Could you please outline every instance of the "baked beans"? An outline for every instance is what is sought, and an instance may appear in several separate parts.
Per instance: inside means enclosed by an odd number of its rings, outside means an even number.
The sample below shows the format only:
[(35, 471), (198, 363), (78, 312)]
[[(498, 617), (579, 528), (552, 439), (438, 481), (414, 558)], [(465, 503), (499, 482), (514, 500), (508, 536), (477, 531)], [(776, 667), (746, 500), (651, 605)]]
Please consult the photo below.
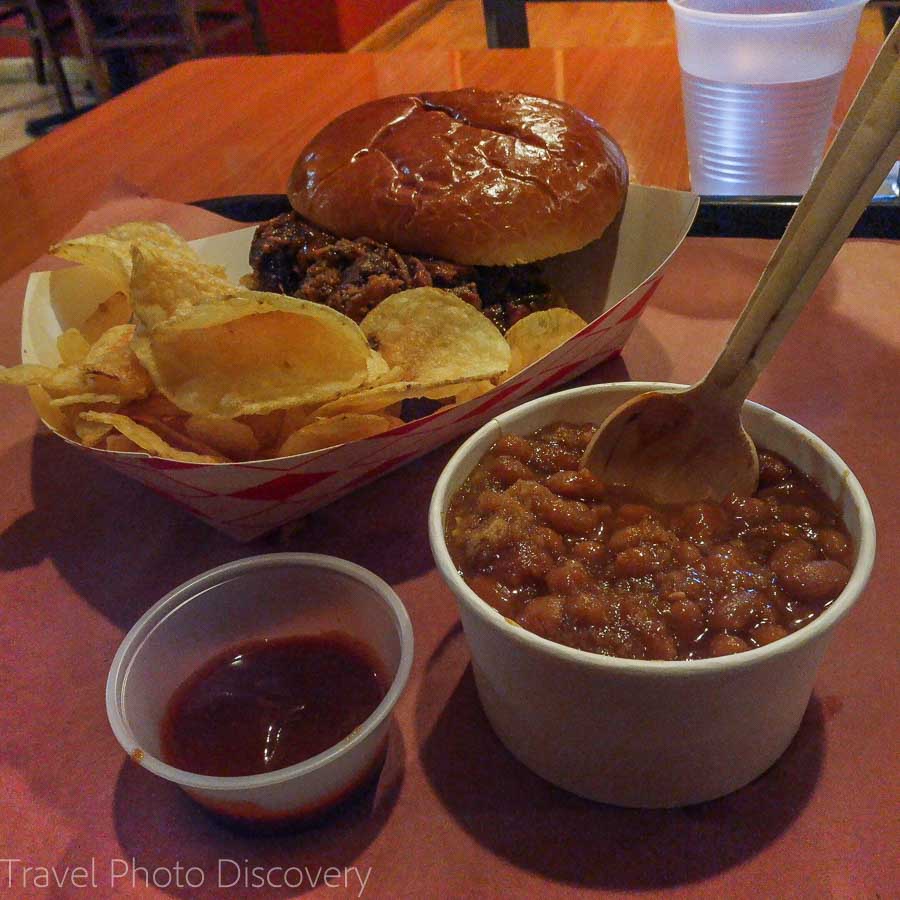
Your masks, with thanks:
[(542, 428), (530, 436), (507, 435), (494, 444), (453, 498), (447, 518), (447, 543), (457, 568), (474, 591), (504, 616), (540, 636), (582, 650), (631, 659), (686, 660), (727, 655), (769, 644), (808, 624), (839, 595), (848, 582), (855, 555), (851, 541), (833, 503), (815, 483), (778, 455), (760, 449), (760, 485), (753, 497), (730, 496), (722, 503), (700, 502), (668, 507), (650, 503), (634, 489), (605, 483), (579, 465), (596, 425), (560, 423)]

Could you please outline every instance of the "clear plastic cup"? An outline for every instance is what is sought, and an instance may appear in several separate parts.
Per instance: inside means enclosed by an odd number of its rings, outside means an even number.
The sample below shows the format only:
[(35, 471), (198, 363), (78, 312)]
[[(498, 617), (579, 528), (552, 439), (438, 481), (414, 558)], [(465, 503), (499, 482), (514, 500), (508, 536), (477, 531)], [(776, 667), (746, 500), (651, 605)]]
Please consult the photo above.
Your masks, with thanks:
[[(125, 637), (113, 661), (107, 682), (106, 699), (108, 718), (116, 738), (135, 762), (157, 775), (179, 785), (199, 803), (232, 823), (264, 830), (278, 829), (315, 819), (366, 783), (378, 770), (384, 758), (391, 713), (409, 677), (413, 655), (413, 634), (409, 617), (395, 592), (373, 573), (349, 562), (316, 554), (286, 553), (252, 557), (215, 568), (179, 586), (147, 611)], [(335, 746), (301, 763), (275, 771), (250, 776), (216, 777), (187, 772), (169, 765), (160, 758), (160, 729), (169, 701), (176, 690), (196, 669), (226, 649), (249, 640), (318, 634), (338, 631), (368, 646), (381, 664), (388, 690), (379, 705), (363, 723)]]
[(797, 195), (805, 192), (822, 157), (840, 85), (851, 52), (865, 0), (667, 0), (674, 11), (681, 73), (692, 190), (705, 195)]

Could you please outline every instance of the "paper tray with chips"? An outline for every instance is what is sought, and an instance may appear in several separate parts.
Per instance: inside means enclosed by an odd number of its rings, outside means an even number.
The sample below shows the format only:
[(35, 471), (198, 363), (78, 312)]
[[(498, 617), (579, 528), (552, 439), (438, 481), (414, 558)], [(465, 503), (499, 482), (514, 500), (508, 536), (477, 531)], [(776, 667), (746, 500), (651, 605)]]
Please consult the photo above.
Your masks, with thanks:
[[(554, 258), (543, 265), (544, 277), (589, 324), (577, 334), (488, 393), (368, 438), (300, 455), (262, 461), (203, 465), (164, 460), (141, 453), (112, 452), (69, 443), (181, 504), (222, 532), (246, 542), (315, 510), (480, 425), (528, 397), (559, 386), (620, 352), (663, 274), (664, 267), (686, 236), (698, 208), (696, 195), (631, 184), (624, 209), (602, 239), (577, 252)], [(60, 361), (55, 339), (65, 330), (82, 322), (104, 291), (98, 275), (80, 267), (33, 274), (28, 282), (23, 311), (22, 362), (54, 366)], [(250, 227), (192, 242), (204, 261), (224, 265), (231, 279), (236, 280), (248, 271), (248, 249), (254, 229)]]

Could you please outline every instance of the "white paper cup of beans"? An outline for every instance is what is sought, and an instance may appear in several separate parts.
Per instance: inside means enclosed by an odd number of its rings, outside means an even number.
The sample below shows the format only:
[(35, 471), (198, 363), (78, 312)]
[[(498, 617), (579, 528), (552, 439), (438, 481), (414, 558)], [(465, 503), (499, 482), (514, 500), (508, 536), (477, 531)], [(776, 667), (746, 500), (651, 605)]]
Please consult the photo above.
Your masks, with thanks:
[(548, 781), (585, 798), (624, 806), (650, 808), (681, 806), (710, 800), (740, 788), (767, 770), (785, 751), (797, 731), (810, 698), (816, 674), (836, 624), (848, 613), (867, 583), (874, 560), (875, 529), (870, 507), (858, 482), (841, 459), (817, 437), (793, 421), (755, 403), (744, 404), (744, 424), (758, 445), (778, 454), (818, 483), (838, 508), (856, 550), (847, 586), (815, 619), (784, 637), (747, 651), (719, 657), (673, 661), (617, 658), (574, 648), (540, 637), (495, 610), (468, 586), (450, 556), (445, 537), (445, 519), (453, 495), (493, 444), (506, 434), (526, 435), (555, 422), (600, 422), (619, 404), (640, 392), (678, 387), (659, 383), (621, 383), (578, 388), (529, 402), (489, 422), (459, 448), (436, 484), (429, 513), (430, 540), (436, 563), (457, 601), (482, 705), (498, 737), (521, 762)]

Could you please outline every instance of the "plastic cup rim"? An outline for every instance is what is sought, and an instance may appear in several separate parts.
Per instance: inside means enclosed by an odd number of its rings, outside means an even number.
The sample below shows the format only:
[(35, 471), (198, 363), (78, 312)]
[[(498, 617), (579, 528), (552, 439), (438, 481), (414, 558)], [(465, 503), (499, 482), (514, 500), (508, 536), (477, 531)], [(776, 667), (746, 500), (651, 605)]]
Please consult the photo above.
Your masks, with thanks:
[[(124, 637), (112, 661), (106, 684), (106, 710), (111, 729), (124, 751), (133, 758), (136, 749), (141, 754), (139, 764), (160, 777), (186, 788), (207, 791), (240, 791), (264, 788), (304, 777), (326, 766), (369, 738), (373, 731), (391, 714), (409, 679), (414, 653), (414, 636), (408, 613), (394, 590), (382, 579), (369, 570), (352, 562), (323, 554), (288, 552), (256, 555), (227, 563), (201, 573), (176, 587), (146, 611)], [(139, 646), (154, 628), (176, 609), (189, 602), (201, 592), (234, 576), (259, 569), (285, 567), (315, 567), (329, 569), (359, 581), (377, 595), (393, 615), (400, 639), (400, 657), (396, 671), (384, 696), (373, 712), (347, 737), (325, 751), (291, 766), (265, 773), (241, 776), (214, 776), (197, 774), (169, 765), (140, 746), (129, 725), (123, 707), (121, 693)]]
[(714, 23), (752, 27), (763, 27), (821, 22), (850, 15), (857, 8), (865, 5), (868, 0), (838, 0), (838, 5), (823, 9), (773, 13), (724, 11), (705, 10), (692, 8), (683, 0), (666, 0), (677, 16)]
[(571, 389), (527, 402), (487, 422), (462, 444), (447, 463), (436, 484), (429, 508), (429, 539), (437, 567), (444, 581), (462, 604), (488, 627), (542, 655), (601, 671), (637, 677), (708, 677), (758, 666), (775, 657), (789, 654), (825, 635), (847, 614), (865, 588), (874, 564), (876, 540), (875, 523), (868, 500), (859, 482), (840, 456), (812, 432), (785, 416), (763, 405), (747, 400), (745, 405), (763, 413), (778, 425), (807, 442), (837, 470), (843, 472), (844, 483), (860, 516), (860, 540), (850, 580), (839, 596), (814, 620), (795, 632), (761, 647), (723, 657), (694, 660), (635, 660), (602, 655), (566, 646), (539, 636), (508, 620), (473, 591), (458, 572), (447, 550), (444, 532), (444, 511), (449, 501), (449, 483), (460, 463), (489, 429), (506, 424), (540, 406), (551, 406), (561, 398), (633, 387), (635, 393), (653, 390), (678, 390), (687, 385), (662, 382), (611, 382)]

